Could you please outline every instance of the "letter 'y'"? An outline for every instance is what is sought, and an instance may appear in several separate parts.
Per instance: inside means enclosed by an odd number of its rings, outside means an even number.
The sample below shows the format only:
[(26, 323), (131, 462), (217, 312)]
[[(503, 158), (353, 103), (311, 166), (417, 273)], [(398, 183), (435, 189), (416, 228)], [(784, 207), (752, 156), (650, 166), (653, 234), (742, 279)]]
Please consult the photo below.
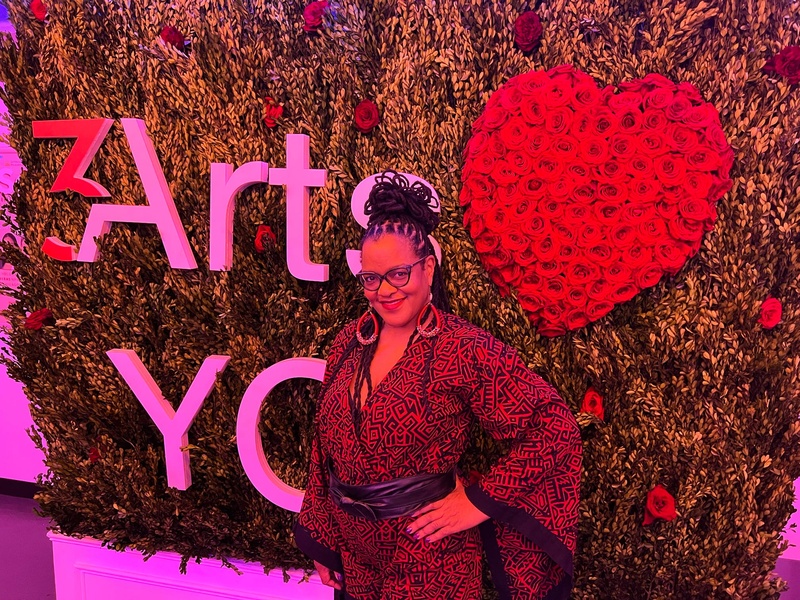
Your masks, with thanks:
[(125, 349), (114, 349), (107, 352), (108, 356), (164, 437), (165, 457), (168, 486), (185, 491), (191, 484), (191, 475), (188, 449), (184, 449), (188, 444), (188, 430), (204, 402), (213, 389), (217, 376), (225, 370), (230, 357), (221, 355), (213, 355), (206, 358), (198, 371), (177, 411), (172, 406), (164, 397), (159, 387), (133, 350)]

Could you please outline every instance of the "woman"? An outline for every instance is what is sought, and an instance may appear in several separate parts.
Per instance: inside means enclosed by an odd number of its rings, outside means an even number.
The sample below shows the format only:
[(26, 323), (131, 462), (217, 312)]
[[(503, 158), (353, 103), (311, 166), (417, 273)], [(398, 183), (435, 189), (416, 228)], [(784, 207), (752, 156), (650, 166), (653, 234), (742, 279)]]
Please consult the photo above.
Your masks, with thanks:
[[(503, 598), (568, 598), (571, 585), (579, 495), (581, 444), (578, 427), (568, 408), (550, 386), (527, 368), (514, 350), (481, 329), (450, 313), (441, 274), (428, 237), (438, 223), (430, 188), (391, 172), (378, 177), (364, 209), (370, 220), (362, 241), (362, 270), (357, 276), (370, 307), (367, 313), (344, 328), (331, 347), (319, 401), (306, 496), (294, 532), (298, 547), (313, 559), (323, 582), (337, 589), (339, 597), (360, 600), (405, 599), (464, 600), (480, 598), (482, 541), (495, 585)], [(477, 483), (469, 485), (456, 471), (475, 417), (493, 438), (512, 440), (510, 452)]]

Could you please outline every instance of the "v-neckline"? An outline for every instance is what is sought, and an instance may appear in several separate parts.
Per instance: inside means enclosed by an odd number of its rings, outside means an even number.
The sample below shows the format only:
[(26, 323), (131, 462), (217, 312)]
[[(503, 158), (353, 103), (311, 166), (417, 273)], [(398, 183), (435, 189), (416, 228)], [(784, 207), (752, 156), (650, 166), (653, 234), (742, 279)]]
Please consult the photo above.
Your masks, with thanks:
[(377, 394), (379, 390), (390, 377), (406, 357), (409, 350), (417, 341), (416, 336), (416, 332), (412, 332), (411, 336), (402, 353), (380, 381), (372, 387), (372, 392), (367, 394), (362, 403), (359, 398), (355, 398), (354, 380), (356, 376), (358, 362), (363, 354), (364, 348), (361, 349), (361, 354), (355, 357), (353, 363), (354, 367), (353, 371), (349, 376), (347, 387), (347, 394), (353, 408), (353, 405), (360, 414), (371, 402)]

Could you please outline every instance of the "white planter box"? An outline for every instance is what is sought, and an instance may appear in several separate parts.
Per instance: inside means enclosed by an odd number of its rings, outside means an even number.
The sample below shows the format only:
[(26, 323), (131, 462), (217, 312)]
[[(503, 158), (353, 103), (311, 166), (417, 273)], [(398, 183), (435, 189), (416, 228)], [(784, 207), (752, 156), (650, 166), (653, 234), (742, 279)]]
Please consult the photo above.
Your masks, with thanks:
[(100, 541), (89, 538), (80, 539), (49, 533), (53, 548), (57, 600), (212, 600), (229, 599), (256, 600), (329, 600), (334, 596), (332, 588), (324, 586), (315, 573), (307, 582), (301, 582), (303, 571), (290, 571), (291, 580), (284, 584), (282, 571), (278, 568), (265, 575), (260, 564), (231, 560), (242, 573), (240, 576), (217, 560), (203, 559), (200, 565), (189, 561), (186, 576), (179, 573), (180, 556), (170, 552), (161, 552), (144, 562), (140, 553), (132, 550), (120, 552), (101, 547)]

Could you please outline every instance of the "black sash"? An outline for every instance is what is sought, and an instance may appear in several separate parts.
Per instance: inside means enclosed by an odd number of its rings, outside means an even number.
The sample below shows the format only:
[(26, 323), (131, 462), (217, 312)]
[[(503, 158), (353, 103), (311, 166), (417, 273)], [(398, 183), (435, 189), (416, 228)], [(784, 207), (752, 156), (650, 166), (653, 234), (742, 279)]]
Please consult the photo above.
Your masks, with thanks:
[(348, 514), (372, 521), (382, 520), (406, 516), (418, 509), (447, 495), (455, 489), (455, 470), (442, 474), (422, 474), (369, 485), (347, 485), (336, 477), (329, 462), (329, 495), (334, 504)]

